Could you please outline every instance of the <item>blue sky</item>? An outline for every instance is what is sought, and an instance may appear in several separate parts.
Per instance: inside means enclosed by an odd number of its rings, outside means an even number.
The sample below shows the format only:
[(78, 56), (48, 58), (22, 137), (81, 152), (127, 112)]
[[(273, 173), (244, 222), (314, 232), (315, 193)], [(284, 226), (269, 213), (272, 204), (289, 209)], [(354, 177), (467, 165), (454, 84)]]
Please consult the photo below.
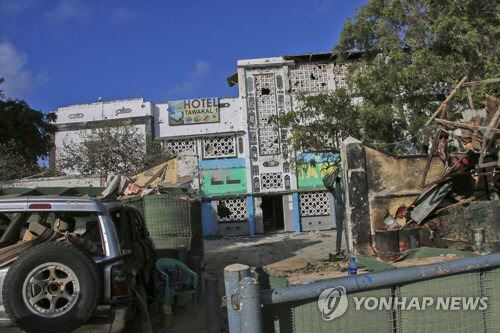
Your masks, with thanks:
[(236, 87), (229, 88), (224, 79), (236, 71), (237, 60), (330, 50), (338, 39), (345, 19), (355, 14), (355, 7), (367, 2), (359, 0), (260, 1), (178, 0), (152, 1), (102, 0), (0, 0), (0, 77), (6, 77), (6, 82), (0, 86), (8, 97), (25, 99), (32, 108), (48, 111), (72, 104), (96, 102), (99, 95), (108, 100), (142, 97), (157, 104), (169, 100), (202, 97), (235, 97), (238, 93)]

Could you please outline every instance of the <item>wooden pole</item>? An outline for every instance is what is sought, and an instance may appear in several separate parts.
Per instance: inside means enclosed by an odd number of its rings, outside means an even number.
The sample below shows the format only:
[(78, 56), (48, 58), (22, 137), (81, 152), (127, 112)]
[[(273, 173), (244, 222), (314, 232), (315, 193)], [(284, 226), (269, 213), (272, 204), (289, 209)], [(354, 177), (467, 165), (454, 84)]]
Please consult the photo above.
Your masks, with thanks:
[(463, 78), (455, 87), (445, 100), (439, 107), (436, 111), (425, 124), (425, 126), (428, 126), (434, 119), (439, 113), (444, 106), (445, 105), (449, 102), (464, 83), (466, 81), (467, 77), (468, 76), (464, 76)]
[(430, 168), (431, 163), (434, 156), (434, 154), (438, 144), (441, 132), (441, 129), (438, 128), (435, 133), (435, 137), (434, 137), (430, 153), (429, 153), (426, 165), (422, 179), (421, 183), (421, 187), (424, 187), (427, 175)]
[(473, 112), (474, 111), (475, 113), (475, 109), (473, 101), (472, 92), (471, 88), (469, 87), (466, 88), (467, 93), (470, 106)]
[[(439, 142), (439, 139), (442, 131), (439, 127), (436, 131), (434, 139), (432, 145), (431, 151), (428, 157), (422, 180), (421, 187), (424, 187), (427, 175), (436, 149)], [(447, 106), (447, 102), (446, 104), (442, 104), (442, 109), (441, 116), (440, 114), (441, 119), (445, 117), (446, 113)]]
[(493, 137), (491, 134), (492, 132), (497, 133), (497, 124), (500, 114), (500, 110), (498, 107), (497, 110), (494, 116), (491, 120), (487, 128), (483, 137), (482, 147), (481, 148), (480, 152), (480, 156), (478, 164), (482, 164), (484, 159), (485, 154), (487, 150), (487, 145), (493, 141)]
[(483, 131), (485, 132), (484, 137), (491, 136), (492, 133), (496, 134), (500, 134), (500, 129), (497, 129), (494, 125), (488, 125), (488, 127), (482, 126), (472, 125), (464, 123), (450, 121), (442, 119), (435, 119), (435, 121), (439, 124), (447, 126), (450, 126), (472, 130), (476, 130)]
[(490, 79), (479, 81), (474, 81), (468, 82), (463, 84), (464, 87), (476, 86), (478, 85), (487, 84), (491, 83), (500, 82), (500, 78), (493, 78), (495, 79)]

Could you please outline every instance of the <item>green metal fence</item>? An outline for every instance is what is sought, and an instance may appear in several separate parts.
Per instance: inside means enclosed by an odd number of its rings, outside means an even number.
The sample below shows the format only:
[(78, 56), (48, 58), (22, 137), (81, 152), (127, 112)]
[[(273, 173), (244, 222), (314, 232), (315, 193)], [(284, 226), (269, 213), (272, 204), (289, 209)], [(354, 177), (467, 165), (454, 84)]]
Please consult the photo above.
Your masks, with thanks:
[[(309, 333), (332, 332), (365, 333), (377, 332), (406, 333), (457, 332), (461, 333), (478, 332), (500, 332), (500, 268), (492, 268), (479, 271), (458, 274), (392, 286), (392, 288), (382, 288), (348, 294), (349, 307), (344, 315), (331, 321), (324, 321), (317, 305), (317, 298), (305, 301), (268, 305), (264, 306), (262, 310), (264, 332), (282, 332)], [(487, 297), (488, 306), (486, 310), (455, 310), (437, 311), (434, 306), (423, 310), (392, 310), (378, 309), (369, 311), (363, 308), (356, 310), (353, 297), (392, 297), (396, 296), (400, 299), (414, 297), (445, 297), (449, 296), (468, 297)], [(275, 279), (271, 279), (271, 288), (283, 287), (283, 281), (279, 282)]]
[(186, 194), (166, 193), (168, 194), (151, 195), (140, 198), (128, 199), (122, 201), (139, 209), (145, 218), (148, 229), (157, 249), (177, 249), (180, 245), (184, 245), (189, 249), (191, 246), (191, 242), (193, 235), (191, 224), (191, 198)]
[[(362, 333), (379, 332), (402, 333), (461, 332), (500, 332), (500, 252), (486, 255), (467, 254), (464, 258), (443, 261), (425, 265), (409, 266), (313, 282), (308, 284), (288, 285), (287, 279), (268, 275), (262, 268), (257, 268), (252, 278), (249, 266), (237, 264), (227, 266), (224, 271), (229, 329), (231, 333), (242, 332), (299, 332), (304, 333), (337, 332)], [(416, 252), (415, 256), (422, 256), (427, 254)]]

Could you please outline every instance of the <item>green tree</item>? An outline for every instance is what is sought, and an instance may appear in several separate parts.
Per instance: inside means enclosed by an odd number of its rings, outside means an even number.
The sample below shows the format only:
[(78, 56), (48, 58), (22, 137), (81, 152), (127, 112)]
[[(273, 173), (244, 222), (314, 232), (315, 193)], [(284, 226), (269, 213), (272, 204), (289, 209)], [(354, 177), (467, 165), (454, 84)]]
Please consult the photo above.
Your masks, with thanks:
[(68, 139), (63, 142), (63, 147), (58, 151), (57, 160), (57, 166), (60, 171), (83, 175), (90, 175), (129, 174), (152, 166), (167, 159), (169, 154), (163, 150), (160, 144), (151, 138), (146, 138), (134, 127), (125, 124), (108, 121), (81, 132), (80, 136), (76, 139)]
[[(424, 123), (436, 109), (439, 101), (444, 99), (454, 85), (467, 75), (469, 81), (480, 80), (496, 77), (500, 74), (499, 47), (500, 27), (499, 12), (500, 6), (498, 2), (481, 0), (371, 0), (356, 11), (355, 16), (346, 21), (338, 43), (334, 47), (338, 62), (349, 64), (347, 82), (350, 96), (361, 98), (363, 102), (355, 106), (356, 118), (360, 133), (345, 131), (342, 137), (355, 134), (359, 138), (370, 142), (387, 143), (381, 147), (390, 150), (405, 150), (410, 146), (417, 151), (424, 151), (430, 129), (424, 127)], [(342, 114), (344, 111), (334, 111), (330, 109), (338, 106), (338, 93), (332, 93), (330, 97), (312, 96), (305, 97), (306, 104), (325, 103), (318, 109), (325, 121), (333, 112)], [(457, 117), (467, 101), (466, 94), (462, 90), (447, 107), (448, 117)], [(477, 103), (486, 93), (498, 96), (498, 84), (475, 87), (474, 95)], [(310, 134), (317, 137), (329, 132), (322, 130)], [(351, 122), (352, 118), (337, 118), (338, 122)], [(345, 113), (354, 107), (348, 102), (345, 107)], [(286, 117), (302, 116), (300, 111)], [(292, 133), (298, 134), (293, 127)]]
[[(24, 100), (13, 100), (5, 97), (3, 91), (0, 91), (0, 127), (0, 153), (3, 160), (0, 164), (0, 180), (5, 180), (19, 178), (32, 174), (40, 170), (38, 163), (40, 159), (47, 158), (53, 145), (51, 138), (57, 128), (52, 123), (55, 119), (55, 114), (51, 113), (45, 114), (40, 111), (32, 109)], [(0, 83), (4, 81), (0, 78)]]
[(278, 117), (274, 117), (272, 121), (277, 121), (280, 127), (290, 128), (292, 137), (291, 140), (292, 147), (297, 151), (337, 151), (343, 138), (350, 136), (358, 137), (361, 135), (360, 126), (360, 121), (359, 106), (353, 102), (349, 93), (344, 89), (340, 89), (332, 93), (315, 95), (300, 94), (297, 96), (298, 106), (295, 110)]
[(20, 144), (13, 140), (5, 143), (0, 143), (0, 181), (11, 180), (25, 177), (31, 175), (39, 169), (35, 166), (24, 156), (19, 152), (23, 149)]

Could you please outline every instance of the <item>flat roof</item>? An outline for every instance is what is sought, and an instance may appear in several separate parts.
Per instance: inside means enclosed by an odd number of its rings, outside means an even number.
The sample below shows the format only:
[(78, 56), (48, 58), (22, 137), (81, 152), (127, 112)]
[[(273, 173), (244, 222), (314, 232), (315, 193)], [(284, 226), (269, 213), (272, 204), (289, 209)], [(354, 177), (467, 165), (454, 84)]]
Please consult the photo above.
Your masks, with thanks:
[(78, 211), (101, 212), (105, 211), (104, 205), (100, 200), (93, 198), (88, 198), (64, 196), (26, 196), (24, 197), (4, 198), (0, 198), (0, 212), (13, 211)]

